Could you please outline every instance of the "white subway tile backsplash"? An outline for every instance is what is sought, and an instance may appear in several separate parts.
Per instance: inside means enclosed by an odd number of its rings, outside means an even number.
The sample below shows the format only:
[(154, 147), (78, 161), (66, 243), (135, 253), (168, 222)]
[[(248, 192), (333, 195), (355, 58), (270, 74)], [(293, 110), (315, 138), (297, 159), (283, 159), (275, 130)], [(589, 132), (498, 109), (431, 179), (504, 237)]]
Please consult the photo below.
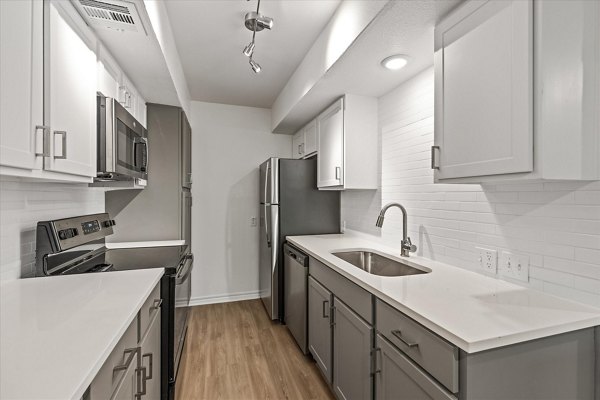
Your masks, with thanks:
[(34, 275), (35, 255), (35, 231), (37, 222), (41, 220), (55, 219), (85, 214), (104, 212), (104, 192), (99, 189), (93, 189), (83, 184), (71, 184), (27, 181), (16, 178), (0, 177), (0, 280), (7, 280)]
[(401, 214), (392, 209), (387, 215), (383, 229), (376, 228), (374, 224), (381, 206), (395, 200), (406, 206), (409, 216), (409, 235), (417, 246), (419, 255), (480, 272), (475, 247), (482, 246), (527, 254), (530, 259), (530, 282), (524, 285), (578, 301), (600, 306), (600, 182), (558, 182), (462, 184), (433, 184), (433, 175), (430, 166), (430, 147), (433, 143), (433, 72), (430, 68), (379, 99), (380, 161), (380, 189), (376, 191), (347, 191), (342, 193), (342, 217), (348, 229), (379, 236), (388, 244), (398, 247), (402, 236)]

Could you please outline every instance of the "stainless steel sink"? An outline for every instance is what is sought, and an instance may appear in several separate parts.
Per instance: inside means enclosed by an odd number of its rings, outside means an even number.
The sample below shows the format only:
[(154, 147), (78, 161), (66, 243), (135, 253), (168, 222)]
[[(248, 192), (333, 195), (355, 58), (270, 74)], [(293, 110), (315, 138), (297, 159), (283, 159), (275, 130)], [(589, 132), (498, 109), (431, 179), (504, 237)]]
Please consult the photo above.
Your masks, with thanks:
[(350, 250), (346, 251), (339, 251), (331, 253), (341, 259), (371, 274), (382, 276), (402, 276), (420, 274), (431, 272), (430, 270), (426, 270), (413, 267), (406, 264), (370, 250)]

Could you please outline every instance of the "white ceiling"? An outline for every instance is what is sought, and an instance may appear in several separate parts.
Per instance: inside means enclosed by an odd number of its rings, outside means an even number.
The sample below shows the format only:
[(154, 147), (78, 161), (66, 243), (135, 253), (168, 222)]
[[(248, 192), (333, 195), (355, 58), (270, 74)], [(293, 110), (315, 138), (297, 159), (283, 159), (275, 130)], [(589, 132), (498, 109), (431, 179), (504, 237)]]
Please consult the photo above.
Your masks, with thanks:
[(191, 95), (193, 100), (246, 106), (270, 108), (279, 93), (336, 10), (340, 0), (261, 0), (260, 13), (275, 19), (272, 31), (264, 30), (256, 34), (255, 60), (262, 66), (261, 74), (254, 74), (248, 64), (248, 58), (242, 54), (243, 47), (251, 40), (252, 33), (244, 27), (244, 16), (247, 12), (256, 10), (257, 1), (209, 0), (169, 0), (166, 5), (179, 54)]
[[(292, 133), (312, 119), (321, 110), (345, 93), (376, 97), (382, 96), (427, 67), (433, 65), (433, 32), (436, 22), (459, 4), (461, 0), (396, 0), (390, 2), (318, 83), (314, 86), (277, 127), (276, 133)], [(404, 54), (410, 57), (409, 62), (405, 68), (397, 71), (390, 71), (380, 65), (381, 59), (394, 54)]]

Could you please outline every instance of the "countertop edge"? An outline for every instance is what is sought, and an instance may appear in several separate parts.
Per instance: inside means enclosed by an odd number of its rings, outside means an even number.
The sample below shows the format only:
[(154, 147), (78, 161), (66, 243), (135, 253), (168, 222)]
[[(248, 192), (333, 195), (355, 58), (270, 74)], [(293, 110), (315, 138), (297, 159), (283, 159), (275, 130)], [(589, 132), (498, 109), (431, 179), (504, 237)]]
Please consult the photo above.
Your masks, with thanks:
[(71, 399), (76, 400), (81, 399), (83, 395), (96, 376), (99, 371), (104, 364), (115, 347), (137, 315), (144, 303), (152, 292), (152, 291), (160, 281), (164, 273), (164, 269), (153, 269), (162, 272), (156, 276), (142, 297), (142, 300), (135, 306), (135, 310), (129, 318), (123, 324), (117, 333), (113, 337), (111, 341), (98, 359), (94, 363), (86, 376), (84, 380), (70, 397)]
[[(525, 342), (583, 329), (590, 328), (600, 325), (600, 316), (569, 323), (557, 325), (552, 327), (536, 329), (499, 337), (491, 338), (473, 342), (468, 342), (439, 325), (436, 324), (429, 319), (370, 285), (354, 275), (347, 272), (324, 258), (314, 251), (308, 248), (297, 241), (294, 236), (289, 236), (286, 240), (307, 253), (333, 270), (369, 292), (399, 311), (405, 314), (449, 342), (470, 354)], [(358, 238), (367, 242), (373, 242), (366, 238)]]

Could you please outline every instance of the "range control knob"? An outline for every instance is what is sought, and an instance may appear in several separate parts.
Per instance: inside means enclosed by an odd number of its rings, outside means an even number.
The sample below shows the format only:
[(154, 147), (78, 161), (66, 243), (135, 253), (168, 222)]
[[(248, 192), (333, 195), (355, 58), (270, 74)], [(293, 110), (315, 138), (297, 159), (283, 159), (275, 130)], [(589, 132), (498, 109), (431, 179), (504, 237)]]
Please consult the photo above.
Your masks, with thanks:
[(65, 229), (58, 232), (58, 235), (61, 240), (72, 238), (78, 235), (78, 230), (75, 228), (67, 228), (69, 229)]
[(106, 228), (116, 225), (116, 224), (115, 220), (107, 220), (103, 222), (103, 226)]

